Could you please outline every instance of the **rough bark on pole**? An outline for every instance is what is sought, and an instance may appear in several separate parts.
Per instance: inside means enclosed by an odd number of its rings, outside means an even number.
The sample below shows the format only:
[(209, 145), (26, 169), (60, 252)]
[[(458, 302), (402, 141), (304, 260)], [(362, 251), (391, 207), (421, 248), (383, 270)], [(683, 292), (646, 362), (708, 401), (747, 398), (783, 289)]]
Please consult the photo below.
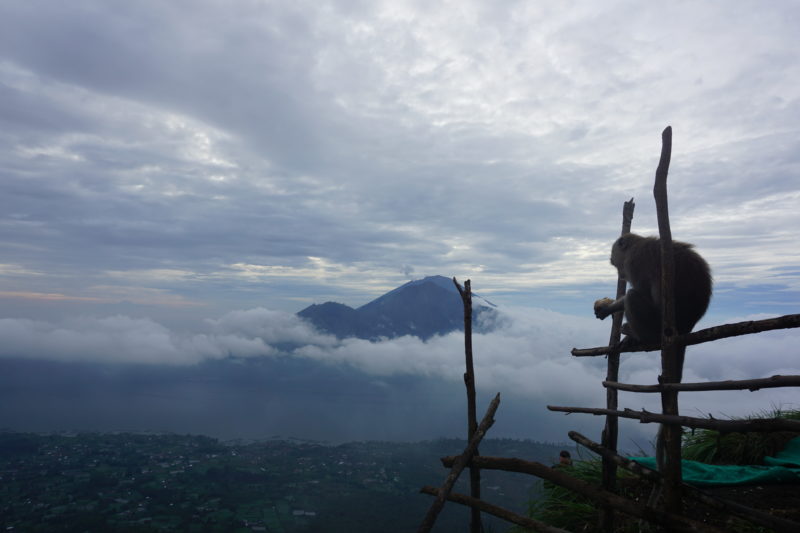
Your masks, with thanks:
[(444, 505), (445, 500), (452, 490), (453, 486), (461, 473), (474, 456), (478, 448), (480, 442), (494, 422), (494, 415), (500, 403), (500, 396), (499, 392), (490, 404), (484, 417), (471, 438), (462, 454), (455, 457), (453, 463), (450, 464), (451, 470), (443, 485), (436, 491), (436, 498), (427, 513), (418, 529), (418, 533), (427, 533), (432, 529), (437, 517)]
[[(739, 516), (755, 524), (770, 528), (782, 533), (794, 533), (800, 530), (800, 524), (773, 515), (767, 512), (751, 508), (741, 504), (711, 495), (693, 486), (684, 484), (683, 489), (688, 498), (695, 499), (714, 509)], [(571, 430), (568, 435), (571, 439), (603, 457), (612, 460), (620, 466), (646, 480), (656, 483), (663, 481), (660, 473), (636, 462), (619, 455), (590, 440), (581, 434)]]
[[(605, 447), (616, 450), (618, 441), (618, 419), (615, 415), (606, 416), (606, 421), (602, 436), (602, 442)], [(616, 492), (616, 466), (614, 462), (603, 459), (602, 466), (602, 487), (611, 492)], [(620, 351), (611, 351), (608, 355), (606, 381), (617, 381), (619, 373)], [(629, 234), (635, 205), (632, 197), (631, 200), (624, 203), (621, 235)], [(620, 333), (623, 317), (623, 313), (615, 313), (613, 317), (609, 342), (609, 346), (617, 346), (620, 340)], [(614, 531), (614, 515), (613, 508), (607, 507), (601, 510), (600, 519), (600, 529), (609, 532)], [(607, 389), (607, 409), (616, 410), (618, 406), (618, 390)], [(627, 282), (619, 276), (615, 300), (621, 299), (625, 295)]]
[[(753, 321), (746, 321), (716, 326), (700, 330), (684, 335), (677, 336), (676, 341), (682, 345), (689, 346), (726, 338), (775, 330), (796, 328), (800, 327), (800, 314), (791, 314), (768, 319)], [(606, 346), (581, 349), (573, 348), (571, 354), (576, 357), (597, 356), (608, 355), (614, 347)], [(646, 345), (632, 345), (621, 352), (643, 352), (660, 350), (661, 346), (657, 344), (650, 344)]]
[[(475, 380), (473, 362), (472, 339), (472, 304), (471, 281), (466, 279), (463, 290), (454, 276), (453, 281), (462, 299), (464, 314), (465, 357), (466, 367), (464, 379), (467, 392), (468, 420), (468, 440), (472, 439), (477, 427)], [(470, 495), (476, 499), (480, 499), (480, 470), (475, 467), (470, 467)], [(480, 510), (473, 507), (470, 511), (471, 515), (470, 526), (471, 533), (480, 533), (482, 529), (480, 514)], [(476, 448), (475, 455), (480, 454)]]
[(795, 387), (800, 387), (800, 375), (775, 375), (770, 377), (744, 380), (729, 380), (714, 382), (690, 383), (667, 383), (656, 385), (638, 385), (607, 381), (602, 382), (604, 387), (632, 392), (649, 393), (661, 392), (665, 390), (686, 391), (701, 391), (746, 390), (754, 391), (766, 388)]
[[(662, 147), (660, 159), (656, 172), (653, 192), (656, 205), (661, 251), (661, 285), (662, 323), (661, 342), (662, 382), (669, 383), (678, 382), (682, 371), (679, 353), (680, 346), (676, 344), (674, 293), (674, 275), (675, 269), (668, 206), (667, 179), (671, 156), (672, 140), (672, 130), (669, 125), (662, 133)], [(681, 486), (682, 482), (681, 459), (681, 427), (674, 425), (662, 425), (658, 443), (663, 450), (664, 456), (664, 501), (666, 511), (679, 514), (682, 510)], [(662, 414), (678, 416), (678, 391), (663, 391), (662, 396)]]

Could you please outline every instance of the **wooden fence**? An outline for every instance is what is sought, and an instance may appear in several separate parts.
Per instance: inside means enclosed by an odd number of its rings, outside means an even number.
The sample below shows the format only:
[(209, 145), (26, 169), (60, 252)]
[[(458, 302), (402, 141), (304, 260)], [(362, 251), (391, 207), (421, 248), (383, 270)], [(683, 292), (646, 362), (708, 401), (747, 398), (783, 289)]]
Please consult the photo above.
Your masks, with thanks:
[[(671, 155), (672, 130), (668, 126), (662, 134), (662, 147), (654, 188), (662, 256), (662, 340), (660, 345), (627, 346), (624, 350), (619, 348), (622, 313), (615, 313), (608, 346), (585, 349), (572, 349), (572, 355), (578, 357), (608, 355), (607, 379), (602, 383), (607, 391), (606, 408), (547, 406), (552, 411), (606, 415), (606, 422), (599, 444), (574, 431), (568, 434), (571, 439), (601, 456), (603, 466), (601, 486), (594, 486), (557, 469), (535, 462), (514, 458), (485, 457), (478, 454), (479, 443), (493, 423), (500, 400), (499, 394), (492, 400), (482, 421), (478, 425), (475, 412), (475, 378), (472, 365), (470, 280), (463, 288), (453, 279), (464, 304), (466, 369), (464, 376), (468, 400), (468, 445), (459, 456), (442, 458), (443, 465), (451, 470), (441, 487), (423, 487), (422, 492), (436, 497), (419, 529), (420, 533), (430, 531), (446, 500), (471, 507), (470, 532), (481, 532), (480, 512), (485, 512), (535, 531), (559, 533), (563, 530), (485, 502), (480, 499), (480, 469), (495, 469), (529, 474), (569, 489), (594, 501), (601, 509), (600, 530), (609, 532), (614, 530), (616, 513), (620, 512), (674, 531), (721, 531), (715, 527), (686, 517), (683, 513), (683, 500), (688, 497), (711, 508), (740, 517), (756, 525), (787, 533), (800, 531), (800, 524), (717, 497), (681, 482), (681, 427), (713, 429), (723, 432), (774, 431), (800, 431), (800, 421), (781, 418), (740, 420), (722, 420), (681, 416), (678, 407), (678, 391), (758, 390), (764, 388), (800, 386), (800, 376), (775, 376), (759, 379), (698, 383), (680, 383), (677, 377), (683, 374), (677, 363), (676, 350), (681, 347), (725, 338), (777, 329), (800, 328), (800, 314), (787, 315), (770, 319), (721, 325), (684, 335), (675, 334), (673, 291), (674, 265), (668, 211), (666, 182)], [(661, 424), (659, 447), (665, 450), (663, 472), (654, 471), (617, 454), (618, 421), (620, 417)], [(617, 381), (621, 352), (645, 352), (660, 350), (662, 371), (657, 385), (624, 384)], [(645, 503), (629, 500), (616, 493), (617, 468), (623, 468), (654, 484), (663, 495), (663, 504), (655, 499)], [(662, 398), (662, 413), (618, 409), (618, 390), (645, 393), (660, 393)], [(470, 467), (471, 495), (454, 494), (451, 489), (464, 467)], [(634, 204), (632, 200), (623, 205), (622, 235), (630, 231)], [(619, 279), (617, 287), (617, 299), (625, 294), (625, 280)]]

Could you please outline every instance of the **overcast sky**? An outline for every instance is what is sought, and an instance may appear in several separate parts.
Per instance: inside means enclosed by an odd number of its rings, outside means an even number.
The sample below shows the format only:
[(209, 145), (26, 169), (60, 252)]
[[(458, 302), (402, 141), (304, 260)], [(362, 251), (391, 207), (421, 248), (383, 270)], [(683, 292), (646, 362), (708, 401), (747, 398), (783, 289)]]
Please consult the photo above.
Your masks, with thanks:
[[(290, 315), (310, 304), (331, 300), (359, 306), (406, 281), (433, 274), (471, 278), (475, 290), (520, 317), (518, 324), (549, 323), (532, 345), (517, 328), (508, 348), (529, 351), (505, 355), (506, 373), (485, 357), (498, 387), (518, 386), (525, 364), (545, 384), (538, 363), (557, 360), (595, 375), (590, 363), (566, 356), (573, 345), (603, 345), (608, 324), (592, 321), (591, 302), (614, 291), (616, 273), (608, 262), (610, 244), (619, 233), (623, 201), (635, 197), (634, 231), (657, 232), (652, 186), (664, 126), (673, 126), (674, 140), (669, 186), (673, 237), (694, 243), (713, 268), (716, 292), (703, 326), (756, 315), (771, 316), (799, 312), (800, 269), (800, 4), (793, 2), (590, 2), (218, 1), (7, 1), (0, 2), (0, 330), (16, 344), (12, 355), (4, 339), (4, 355), (180, 363), (271, 350), (269, 335), (249, 330), (254, 315), (314, 339), (303, 356), (314, 357), (321, 348), (344, 359), (359, 359), (359, 350), (301, 330)], [(686, 378), (798, 370), (796, 350), (761, 358), (755, 368), (746, 354), (716, 366), (697, 363)], [(760, 350), (796, 347), (798, 338), (787, 333), (750, 342)], [(397, 343), (385, 343), (387, 362), (397, 348)], [(582, 329), (563, 326), (573, 316)], [(421, 362), (414, 371), (436, 373)]]

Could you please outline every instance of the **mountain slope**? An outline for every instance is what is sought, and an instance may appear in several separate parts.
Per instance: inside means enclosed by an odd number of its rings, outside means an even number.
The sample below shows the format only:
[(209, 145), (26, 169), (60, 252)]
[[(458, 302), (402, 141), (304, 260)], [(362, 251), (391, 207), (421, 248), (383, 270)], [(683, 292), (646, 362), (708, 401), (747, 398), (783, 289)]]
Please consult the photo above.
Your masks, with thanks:
[(321, 304), (313, 304), (296, 314), (312, 323), (318, 329), (322, 331), (334, 334), (340, 337), (359, 337), (361, 330), (359, 313), (354, 309), (344, 304), (333, 302), (328, 302)]
[[(317, 329), (335, 335), (340, 338), (355, 337), (372, 340), (410, 335), (416, 336), (424, 340), (456, 330), (463, 330), (463, 309), (461, 299), (452, 281), (442, 276), (432, 276), (409, 282), (356, 309), (339, 303), (329, 302), (319, 305), (312, 305), (297, 314), (312, 323)], [(488, 323), (487, 319), (495, 314), (494, 305), (473, 294), (473, 329), (485, 329), (478, 325)]]

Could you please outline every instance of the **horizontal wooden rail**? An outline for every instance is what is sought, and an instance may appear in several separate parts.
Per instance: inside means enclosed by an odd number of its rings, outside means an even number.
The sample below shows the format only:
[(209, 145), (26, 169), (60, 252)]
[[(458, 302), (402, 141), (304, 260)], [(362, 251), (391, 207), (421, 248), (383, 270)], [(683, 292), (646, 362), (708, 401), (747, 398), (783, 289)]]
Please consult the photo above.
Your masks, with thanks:
[(800, 386), (800, 375), (775, 375), (767, 378), (744, 380), (733, 380), (699, 383), (667, 383), (655, 385), (641, 385), (627, 384), (611, 381), (603, 381), (603, 386), (612, 389), (632, 392), (649, 393), (655, 393), (665, 391), (711, 391), (734, 390), (746, 390), (755, 391), (763, 388), (794, 387)]
[[(689, 346), (726, 338), (780, 329), (787, 329), (800, 327), (800, 313), (756, 321), (748, 321), (717, 326), (701, 330), (682, 336), (677, 336), (675, 340), (676, 344)], [(582, 349), (573, 348), (571, 354), (577, 357), (596, 356), (607, 355), (613, 348), (606, 346)], [(616, 348), (620, 353), (631, 352), (655, 351), (661, 349), (660, 344), (649, 344), (647, 345), (631, 345), (622, 349)]]
[(700, 418), (672, 415), (663, 415), (643, 410), (639, 411), (627, 409), (621, 411), (598, 408), (551, 406), (547, 406), (548, 410), (569, 413), (582, 413), (596, 415), (609, 415), (638, 420), (642, 423), (661, 423), (671, 425), (677, 425), (699, 429), (711, 429), (723, 432), (757, 432), (780, 431), (791, 431), (800, 432), (800, 420), (794, 420), (782, 418), (737, 420), (720, 420), (712, 418)]

